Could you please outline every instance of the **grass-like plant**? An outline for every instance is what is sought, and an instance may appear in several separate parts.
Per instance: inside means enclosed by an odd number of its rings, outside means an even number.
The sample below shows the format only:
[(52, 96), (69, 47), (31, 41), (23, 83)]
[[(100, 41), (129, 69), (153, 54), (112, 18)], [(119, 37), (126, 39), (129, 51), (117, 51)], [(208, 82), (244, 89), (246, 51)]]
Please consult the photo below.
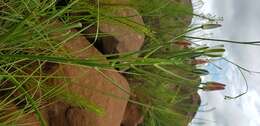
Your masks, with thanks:
[[(180, 49), (183, 44), (178, 43), (179, 39), (185, 39), (184, 34), (187, 29), (188, 21), (183, 21), (183, 17), (193, 16), (191, 8), (172, 0), (152, 1), (146, 0), (141, 1), (131, 0), (129, 4), (123, 5), (111, 5), (102, 3), (97, 0), (96, 2), (85, 0), (72, 0), (65, 6), (60, 6), (56, 4), (56, 0), (0, 0), (0, 7), (0, 95), (0, 125), (14, 125), (22, 118), (30, 113), (34, 113), (42, 126), (47, 125), (40, 110), (47, 105), (48, 101), (63, 100), (70, 104), (101, 114), (103, 109), (74, 93), (68, 92), (64, 87), (70, 83), (65, 80), (63, 86), (55, 86), (50, 84), (50, 80), (57, 79), (67, 80), (66, 76), (57, 76), (53, 73), (48, 73), (48, 63), (68, 64), (78, 66), (95, 68), (97, 70), (114, 68), (123, 70), (131, 84), (132, 91), (137, 96), (133, 96), (135, 100), (128, 101), (140, 105), (143, 111), (144, 119), (143, 126), (182, 126), (188, 123), (187, 112), (196, 112), (196, 105), (189, 104), (190, 96), (195, 93), (200, 83), (199, 75), (209, 73), (205, 70), (198, 69), (190, 62), (199, 56), (220, 57), (225, 50), (221, 48), (216, 49), (208, 47), (186, 48)], [(101, 62), (102, 59), (95, 57), (83, 59), (79, 59), (70, 55), (61, 48), (65, 43), (76, 36), (83, 35), (82, 32), (94, 26), (98, 29), (101, 21), (113, 22), (115, 24), (128, 26), (137, 32), (143, 33), (146, 37), (146, 43), (142, 50), (128, 53), (105, 55), (108, 58), (108, 62)], [(145, 19), (146, 25), (142, 25), (132, 21), (128, 18), (114, 16), (113, 9), (124, 6), (135, 7)], [(95, 40), (102, 36), (97, 29), (95, 36)], [(72, 29), (77, 29), (79, 32), (68, 32)], [(138, 57), (132, 56), (138, 54)]]

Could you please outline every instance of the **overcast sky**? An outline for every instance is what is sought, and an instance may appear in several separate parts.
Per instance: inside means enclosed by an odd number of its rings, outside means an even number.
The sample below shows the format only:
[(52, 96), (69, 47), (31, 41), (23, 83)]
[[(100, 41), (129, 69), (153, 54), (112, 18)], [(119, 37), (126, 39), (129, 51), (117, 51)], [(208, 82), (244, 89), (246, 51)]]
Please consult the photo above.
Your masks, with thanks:
[[(209, 76), (203, 77), (207, 80), (213, 80), (228, 84), (226, 91), (208, 92), (199, 92), (202, 100), (202, 105), (198, 111), (213, 110), (208, 112), (198, 112), (192, 123), (192, 126), (260, 126), (260, 75), (245, 73), (249, 84), (249, 92), (245, 95), (238, 99), (232, 100), (224, 100), (224, 95), (235, 95), (245, 90), (244, 80), (236, 67), (231, 64), (224, 61), (220, 61), (215, 63), (222, 67), (222, 71), (212, 65), (206, 66), (212, 74)], [(260, 40), (260, 0), (204, 0), (204, 5), (200, 11), (204, 13), (208, 13), (225, 18), (221, 23), (223, 27), (213, 30), (204, 31), (196, 34), (212, 33), (209, 37), (214, 38), (227, 39), (231, 40), (248, 41)], [(241, 65), (242, 66), (255, 71), (260, 71), (260, 46), (258, 47), (241, 45), (225, 44), (227, 51), (225, 55), (228, 59)], [(216, 43), (214, 42), (204, 41), (204, 43)], [(192, 0), (195, 1), (199, 0)]]

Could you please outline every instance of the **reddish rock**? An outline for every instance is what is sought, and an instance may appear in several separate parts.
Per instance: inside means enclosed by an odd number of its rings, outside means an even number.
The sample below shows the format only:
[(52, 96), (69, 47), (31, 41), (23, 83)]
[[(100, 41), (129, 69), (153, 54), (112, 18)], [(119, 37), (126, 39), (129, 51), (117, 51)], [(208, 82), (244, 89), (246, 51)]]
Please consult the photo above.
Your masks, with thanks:
[[(41, 126), (41, 125), (36, 116), (35, 112), (31, 112), (33, 113), (24, 113), (22, 117), (18, 119), (17, 124), (16, 122), (16, 126)], [(45, 120), (45, 123), (48, 123), (47, 112), (46, 114), (45, 108), (41, 110), (40, 110), (44, 120)]]
[(100, 0), (98, 1), (102, 4), (125, 4), (129, 2), (129, 0)]
[(60, 102), (51, 103), (53, 104), (49, 105), (46, 111), (47, 115), (48, 126), (69, 126), (71, 125), (68, 125), (68, 121), (66, 117), (66, 113), (69, 107), (69, 105), (63, 102), (59, 101)]
[(128, 103), (124, 116), (124, 118), (121, 124), (123, 125), (121, 126), (137, 126), (143, 122), (144, 116), (142, 114), (140, 109), (138, 105), (130, 103)]
[[(104, 38), (103, 43), (104, 48), (107, 47), (111, 46), (111, 44), (117, 44), (116, 49), (119, 53), (131, 52), (140, 50), (144, 42), (144, 35), (143, 33), (139, 33), (132, 28), (126, 25), (118, 23), (119, 22), (111, 22), (105, 21), (100, 23), (100, 31), (108, 34), (113, 36), (116, 39), (114, 40)], [(135, 25), (144, 25), (143, 20), (139, 13), (134, 9), (129, 7), (123, 7), (125, 8), (121, 8), (115, 9), (115, 13), (114, 11), (115, 16), (122, 17), (130, 17), (126, 19), (128, 19), (136, 23)], [(107, 50), (110, 51), (111, 49)]]
[[(66, 115), (64, 121), (67, 121), (67, 125), (72, 126), (120, 126), (127, 103), (129, 95), (116, 86), (119, 86), (129, 92), (128, 83), (124, 77), (112, 69), (108, 70), (103, 70), (100, 72), (95, 69), (81, 66), (69, 65), (60, 65), (57, 74), (65, 76), (71, 78), (67, 84), (67, 88), (71, 92), (75, 93), (87, 99), (93, 103), (105, 109), (105, 114), (99, 117), (96, 113), (84, 110), (80, 108), (71, 106), (66, 108), (62, 108), (67, 105), (57, 105), (57, 107), (52, 107), (48, 111), (52, 111), (56, 114), (50, 114), (57, 120), (53, 120), (49, 123), (53, 122), (57, 122), (54, 126), (63, 126), (62, 119)], [(64, 50), (68, 53), (66, 54), (76, 58), (81, 58), (81, 59), (93, 57), (95, 58), (99, 58), (102, 60), (99, 62), (106, 62), (104, 57), (92, 46), (90, 44), (85, 37), (80, 36), (71, 40), (64, 45)], [(56, 84), (66, 84), (61, 80), (55, 80)], [(115, 96), (115, 97), (106, 94), (111, 94)], [(111, 78), (114, 82), (110, 81)]]
[[(142, 17), (137, 11), (136, 9), (126, 6), (122, 6), (116, 7), (112, 5), (122, 5), (120, 4), (126, 5), (128, 4), (128, 0), (102, 0), (98, 2), (100, 2), (101, 6), (109, 11), (111, 16), (114, 16), (116, 20), (100, 20), (99, 25), (99, 32), (101, 33), (108, 34), (104, 37), (100, 37), (102, 38), (102, 47), (104, 52), (107, 53), (123, 53), (128, 52), (139, 51), (144, 43), (144, 41), (145, 35), (140, 31), (140, 27), (144, 26), (144, 23)], [(87, 34), (95, 34), (96, 32), (96, 28), (92, 28), (87, 30)], [(118, 20), (122, 20), (123, 18), (123, 22), (119, 22)], [(135, 29), (139, 27), (139, 31)]]
[(34, 114), (31, 114), (21, 119), (22, 120), (15, 125), (19, 126), (40, 126), (40, 124), (38, 120), (36, 118)]
[(20, 121), (17, 121), (19, 122), (15, 125), (20, 126), (40, 126), (40, 124), (38, 120), (36, 119), (35, 114), (32, 113), (20, 119)]

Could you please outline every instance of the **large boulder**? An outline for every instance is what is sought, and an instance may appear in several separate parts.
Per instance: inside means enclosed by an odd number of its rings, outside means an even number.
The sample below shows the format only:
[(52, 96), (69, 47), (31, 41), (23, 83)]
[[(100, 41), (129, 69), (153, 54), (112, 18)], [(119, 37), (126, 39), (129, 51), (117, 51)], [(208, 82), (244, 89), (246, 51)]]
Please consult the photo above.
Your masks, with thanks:
[[(122, 5), (126, 5), (128, 4), (128, 0), (101, 0), (100, 3), (102, 8), (107, 10), (111, 17), (112, 16), (113, 16), (115, 20), (100, 20), (99, 25), (99, 31), (103, 34), (107, 34), (103, 37), (101, 37), (102, 41), (102, 51), (107, 54), (116, 53), (123, 53), (130, 52), (139, 51), (143, 45), (145, 36), (140, 29), (136, 29), (144, 26), (144, 23), (142, 17), (138, 12), (137, 10), (129, 6), (119, 6)], [(98, 28), (94, 27), (90, 30), (89, 28), (86, 32), (89, 34), (96, 34), (96, 29)], [(120, 5), (118, 6), (112, 6), (114, 5)]]
[[(103, 40), (103, 44), (104, 48), (109, 47), (114, 44), (116, 44), (115, 48), (117, 52), (122, 53), (137, 51), (139, 51), (144, 43), (144, 34), (139, 31), (139, 32), (134, 30), (132, 27), (122, 24), (116, 24), (119, 22), (106, 22), (106, 21), (100, 23), (100, 31), (111, 35), (114, 37), (114, 41), (113, 39), (107, 39), (106, 36)], [(119, 8), (115, 10), (114, 15), (120, 17), (128, 17), (127, 19), (134, 22), (138, 25), (144, 25), (142, 18), (138, 12), (134, 9), (129, 7), (125, 7), (123, 8)], [(108, 51), (113, 50), (108, 48), (106, 51)]]
[(143, 116), (141, 111), (140, 106), (137, 105), (132, 103), (128, 103), (124, 116), (124, 118), (122, 122), (122, 126), (137, 126), (143, 122), (144, 118), (144, 116)]
[[(103, 70), (98, 70), (94, 68), (64, 64), (60, 64), (57, 72), (55, 73), (58, 75), (62, 75), (71, 78), (67, 84), (62, 80), (56, 80), (53, 82), (57, 85), (63, 86), (66, 85), (66, 89), (73, 93), (75, 93), (87, 99), (98, 106), (102, 107), (105, 111), (104, 115), (98, 115), (93, 112), (87, 111), (79, 107), (70, 106), (70, 105), (62, 103), (63, 102), (56, 103), (48, 107), (49, 119), (49, 124), (52, 126), (110, 126), (119, 126), (122, 120), (129, 96), (126, 92), (130, 92), (129, 88), (128, 83), (125, 78), (113, 69)], [(67, 55), (76, 58), (84, 59), (89, 58), (99, 58), (101, 63), (102, 62), (106, 63), (106, 59), (92, 46), (90, 44), (86, 38), (82, 36), (79, 36), (67, 42), (62, 50), (66, 51)]]

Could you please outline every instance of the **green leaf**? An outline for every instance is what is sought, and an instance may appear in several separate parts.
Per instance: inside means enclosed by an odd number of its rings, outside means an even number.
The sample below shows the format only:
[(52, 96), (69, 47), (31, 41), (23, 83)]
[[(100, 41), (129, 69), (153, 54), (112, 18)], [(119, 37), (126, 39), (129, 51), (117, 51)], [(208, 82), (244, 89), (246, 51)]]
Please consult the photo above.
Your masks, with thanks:
[(210, 72), (204, 69), (194, 69), (192, 72), (199, 75), (208, 75), (209, 73)]

